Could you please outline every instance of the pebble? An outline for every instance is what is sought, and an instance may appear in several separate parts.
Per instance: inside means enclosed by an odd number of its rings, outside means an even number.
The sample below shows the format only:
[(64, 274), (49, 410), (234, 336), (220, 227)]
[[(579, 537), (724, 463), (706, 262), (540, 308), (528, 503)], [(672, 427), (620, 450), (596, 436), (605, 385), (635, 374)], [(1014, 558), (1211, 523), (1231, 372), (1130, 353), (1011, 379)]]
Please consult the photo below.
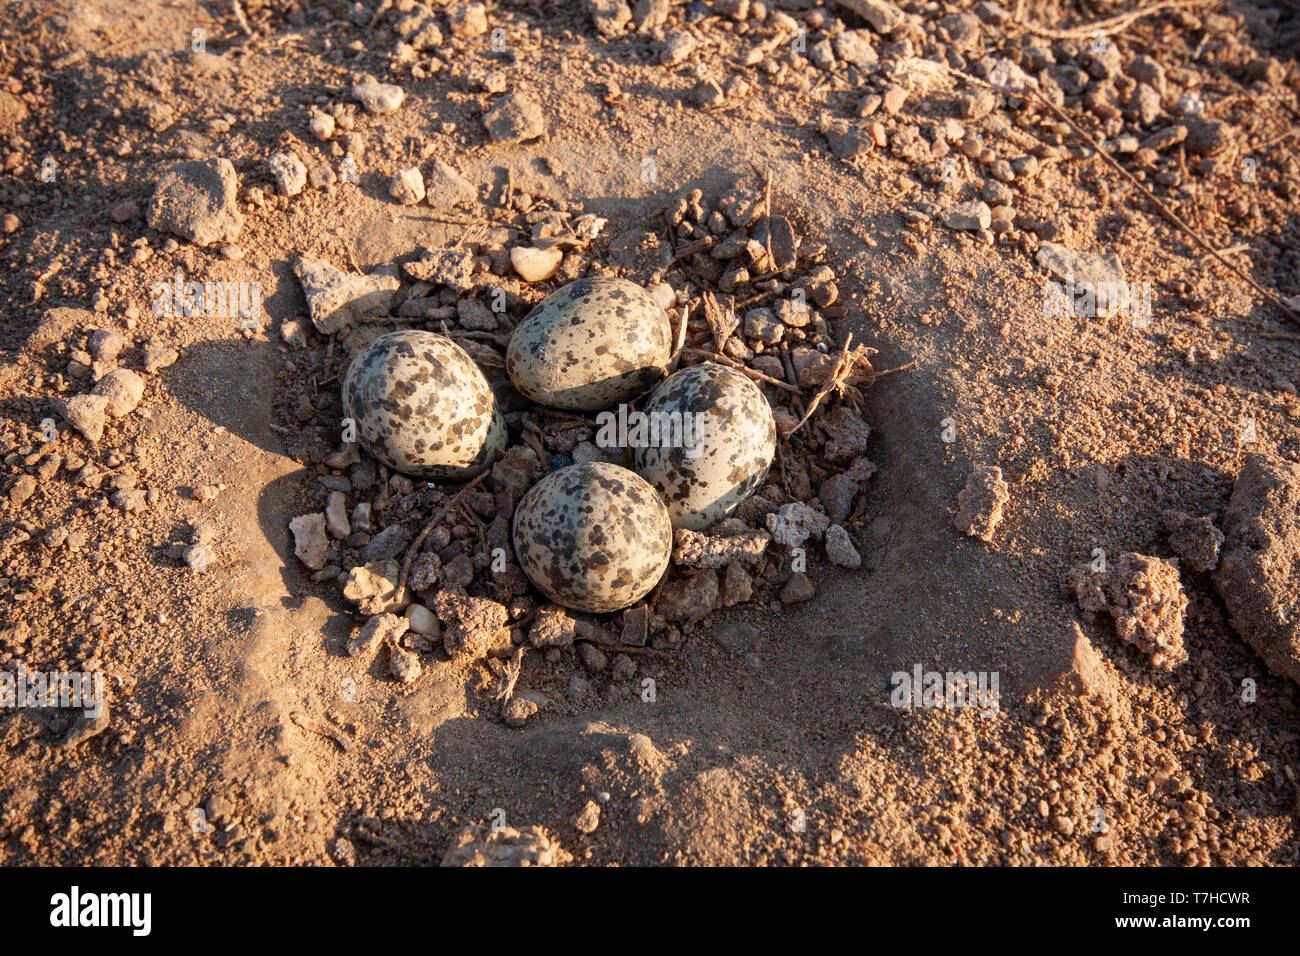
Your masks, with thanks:
[(289, 523), (289, 528), (295, 539), (295, 554), (304, 565), (313, 570), (320, 570), (325, 564), (329, 544), (326, 535), (326, 521), (324, 513), (314, 513), (296, 517)]
[(215, 555), (212, 549), (204, 544), (198, 544), (187, 547), (183, 553), (183, 558), (192, 571), (198, 574), (204, 573), (215, 561)]
[(347, 649), (348, 655), (353, 657), (364, 656), (372, 656), (384, 642), (390, 639), (395, 647), (399, 638), (407, 631), (409, 624), (406, 618), (385, 612), (370, 617), (348, 644)]
[(809, 600), (815, 595), (815, 589), (811, 580), (803, 572), (796, 572), (790, 579), (780, 592), (780, 601), (785, 605), (804, 602)]
[(417, 634), (435, 639), (440, 638), (441, 627), (437, 618), (424, 604), (412, 603), (406, 608), (405, 615), (409, 623), (410, 630)]
[(517, 246), (510, 250), (511, 265), (522, 280), (526, 282), (540, 282), (552, 278), (558, 270), (563, 258), (562, 250), (557, 246), (546, 249)]
[(95, 361), (114, 362), (126, 344), (126, 338), (114, 330), (96, 329), (89, 335), (87, 342), (87, 351)]
[(327, 113), (315, 112), (309, 122), (309, 130), (316, 139), (324, 141), (329, 140), (335, 132), (335, 119)]
[(110, 372), (100, 380), (92, 391), (92, 395), (102, 396), (106, 401), (104, 409), (111, 418), (120, 418), (130, 413), (139, 405), (144, 392), (144, 380), (132, 370), (118, 368)]
[(103, 435), (108, 400), (104, 395), (90, 394), (76, 396), (60, 403), (59, 413), (90, 442), (95, 445)]
[(942, 211), (941, 216), (945, 225), (955, 230), (983, 230), (988, 229), (991, 223), (991, 209), (985, 202), (977, 201), (956, 204)]
[(535, 139), (546, 134), (546, 126), (540, 105), (529, 95), (515, 92), (504, 97), (484, 116), (483, 121), (490, 138), (495, 142), (517, 142)]
[(847, 531), (838, 524), (832, 524), (827, 530), (826, 534), (825, 547), (827, 555), (833, 564), (841, 567), (855, 569), (861, 566), (862, 560)]
[(307, 184), (307, 169), (303, 162), (293, 153), (275, 153), (268, 160), (268, 167), (275, 181), (280, 194), (286, 196), (294, 196), (300, 193)]
[[(394, 640), (390, 647), (390, 674), (401, 683), (410, 684), (417, 680), (422, 675), (422, 668), (418, 655), (406, 649)], [(393, 615), (384, 615), (389, 618)]]
[(143, 371), (148, 374), (152, 374), (175, 363), (179, 357), (179, 352), (173, 348), (148, 348), (145, 352), (142, 364)]
[(22, 474), (9, 489), (9, 499), (14, 506), (20, 506), (25, 502), (36, 492), (37, 482), (34, 476)]
[(573, 822), (575, 829), (584, 834), (591, 834), (599, 827), (601, 813), (600, 804), (590, 799), (575, 817)]
[(451, 166), (440, 159), (434, 158), (430, 164), (429, 173), (425, 178), (426, 198), (428, 205), (439, 210), (449, 209), (461, 204), (474, 204), (479, 199), (476, 187)]
[(421, 172), (418, 166), (413, 166), (399, 171), (390, 182), (389, 193), (395, 200), (404, 205), (413, 205), (419, 203), (425, 196), (425, 186)]
[(244, 221), (237, 207), (238, 180), (233, 164), (225, 158), (212, 159), (177, 163), (168, 169), (160, 179), (148, 207), (148, 223), (154, 229), (172, 233), (200, 246), (218, 245), (236, 241)]
[(124, 223), (136, 218), (139, 214), (139, 205), (133, 201), (124, 201), (113, 206), (109, 214), (111, 221), (118, 223)]
[(299, 259), (293, 266), (303, 290), (313, 324), (320, 333), (328, 335), (338, 332), (350, 325), (361, 323), (371, 316), (384, 315), (389, 312), (400, 283), (396, 275), (381, 270), (368, 275), (356, 275), (342, 272), (323, 260)]
[(375, 114), (386, 114), (394, 112), (403, 104), (406, 94), (401, 87), (369, 80), (356, 84), (352, 90), (352, 96), (361, 103), (366, 110)]
[(329, 494), (325, 510), (326, 530), (333, 537), (337, 539), (346, 539), (352, 533), (347, 514), (346, 496), (341, 491), (334, 491)]

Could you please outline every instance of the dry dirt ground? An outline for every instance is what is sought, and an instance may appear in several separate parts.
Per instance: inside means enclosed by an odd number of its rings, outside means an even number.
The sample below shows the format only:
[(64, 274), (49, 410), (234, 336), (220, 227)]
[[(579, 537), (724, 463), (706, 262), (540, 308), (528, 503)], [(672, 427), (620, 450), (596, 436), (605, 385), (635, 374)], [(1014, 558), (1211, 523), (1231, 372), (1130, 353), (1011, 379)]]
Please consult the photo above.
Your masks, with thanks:
[[(400, 29), (419, 6), (244, 0), (245, 31), (228, 2), (12, 2), (0, 34), (4, 322), (1, 332), (0, 666), (104, 672), (111, 710), (93, 734), (65, 710), (20, 708), (0, 714), (0, 860), (7, 864), (437, 864), (468, 826), (542, 827), (562, 858), (589, 864), (1297, 864), (1297, 683), (1274, 674), (1231, 627), (1208, 575), (1183, 565), (1186, 663), (1161, 671), (1103, 617), (1086, 621), (1062, 579), (1102, 551), (1173, 557), (1161, 511), (1222, 517), (1248, 451), (1300, 460), (1299, 325), (1211, 258), (1042, 106), (1001, 96), (982, 118), (968, 84), (903, 61), (935, 55), (966, 71), (992, 55), (1061, 80), (1064, 110), (1098, 140), (1153, 136), (1196, 110), (1224, 124), (1210, 147), (1176, 143), (1119, 161), (1252, 279), (1284, 299), (1300, 294), (1296, 5), (1222, 0), (1161, 11), (1109, 31), (1119, 69), (1081, 70), (1091, 39), (1051, 37), (1127, 11), (1105, 3), (904, 3), (911, 25), (889, 38), (844, 3), (668, 3), (666, 23), (639, 33), (616, 4), (488, 1), (485, 32), (474, 34), (458, 5), (430, 4), (443, 42), (402, 55)], [(707, 207), (739, 183), (761, 190), (770, 175), (773, 206), (834, 273), (845, 309), (831, 327), (878, 351), (864, 406), (876, 468), (848, 525), (864, 566), (853, 571), (810, 556), (811, 601), (743, 603), (656, 642), (618, 680), (585, 671), (575, 652), (527, 656), (518, 686), (542, 706), (519, 728), (499, 716), (500, 665), (424, 652), (418, 681), (393, 681), (383, 654), (363, 664), (342, 650), (363, 617), (295, 559), (288, 521), (325, 505), (323, 457), (338, 448), (342, 347), (312, 329), (292, 263), (304, 255), (358, 273), (458, 239), (475, 223), (518, 225), (530, 200), (609, 219), (582, 256), (638, 275), (649, 232), (675, 243), (663, 211), (695, 188)], [(220, 156), (234, 163), (244, 224), (235, 242), (205, 248), (151, 228), (145, 214), (159, 178), (174, 162)], [(56, 403), (90, 387), (70, 365), (96, 328), (124, 334), (123, 366), (140, 369), (146, 349), (177, 349), (177, 361), (146, 375), (143, 402), (92, 446), (58, 415)], [(1129, 281), (1151, 284), (1151, 320), (1045, 315), (1040, 246), (1118, 255)], [(892, 707), (891, 674), (923, 669), (999, 674), (999, 710)], [(187, 280), (261, 283), (264, 316), (155, 316), (150, 289), (180, 271)], [(343, 132), (318, 140), (310, 117), (337, 109), (351, 121), (358, 177), (280, 195), (267, 163), (279, 151), (340, 170)], [(449, 215), (390, 197), (391, 176), (439, 158), (477, 186), (479, 203)], [(998, 465), (1009, 488), (1003, 519), (987, 542), (954, 529), (958, 495), (975, 465)], [(524, 91), (539, 102), (547, 133), (525, 142), (491, 142), (482, 117), (502, 97)], [(879, 54), (872, 68), (818, 62), (821, 41), (861, 29)], [(948, 228), (944, 210), (985, 195), (1015, 214), (984, 232)], [(1154, 117), (1128, 119), (1129, 73), (1143, 56), (1161, 66)], [(402, 87), (407, 99), (394, 113), (369, 114), (350, 93), (365, 74)], [(977, 132), (993, 156), (937, 145), (949, 120)], [(999, 200), (992, 163), (1035, 155)], [(200, 540), (216, 559), (200, 574), (183, 557)], [(843, 145), (845, 123), (890, 145)], [(138, 512), (113, 503), (131, 485), (147, 493)], [(691, 276), (675, 265), (662, 278), (690, 296)], [(559, 285), (511, 283), (527, 303)]]

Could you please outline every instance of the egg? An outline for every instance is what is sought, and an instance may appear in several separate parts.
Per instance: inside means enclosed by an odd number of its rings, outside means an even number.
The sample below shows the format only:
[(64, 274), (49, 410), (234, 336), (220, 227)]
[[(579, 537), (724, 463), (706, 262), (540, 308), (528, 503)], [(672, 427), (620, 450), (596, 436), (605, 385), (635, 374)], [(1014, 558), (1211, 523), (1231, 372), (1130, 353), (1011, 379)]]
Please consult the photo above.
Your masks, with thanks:
[(672, 351), (672, 328), (665, 312), (647, 291), (627, 280), (607, 277), (576, 279), (545, 298), (521, 321), (512, 334), (506, 354), (506, 371), (519, 392), (539, 404), (574, 411), (594, 411), (637, 398), (662, 379)]
[(505, 424), (484, 374), (462, 348), (444, 336), (416, 329), (384, 334), (355, 356), (345, 374), (342, 390), (343, 416), (355, 422), (357, 441), (380, 461), (399, 472), (428, 479), (456, 481), (472, 478), (492, 464), (505, 448), (507, 437)]
[(705, 363), (675, 373), (655, 389), (643, 407), (646, 417), (661, 424), (648, 432), (660, 440), (641, 443), (635, 449), (635, 468), (659, 493), (666, 505), (674, 527), (700, 531), (730, 514), (742, 500), (760, 487), (772, 462), (776, 443), (776, 426), (769, 403), (758, 387), (742, 373), (715, 363)]
[(515, 511), (512, 534), (518, 564), (533, 583), (552, 600), (571, 609), (596, 613), (613, 611), (630, 606), (649, 594), (667, 568), (672, 550), (672, 528), (666, 508), (653, 488), (634, 472), (604, 461), (567, 466), (544, 477), (525, 494)]

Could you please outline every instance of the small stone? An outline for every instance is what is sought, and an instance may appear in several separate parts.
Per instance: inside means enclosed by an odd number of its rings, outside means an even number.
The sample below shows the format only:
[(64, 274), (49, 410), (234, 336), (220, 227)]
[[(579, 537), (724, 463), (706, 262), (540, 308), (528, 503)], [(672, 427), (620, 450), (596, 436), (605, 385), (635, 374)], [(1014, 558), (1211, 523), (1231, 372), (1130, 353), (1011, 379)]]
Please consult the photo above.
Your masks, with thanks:
[(574, 643), (576, 621), (564, 608), (557, 606), (548, 606), (538, 610), (528, 634), (528, 643), (534, 648), (568, 647)]
[(464, 39), (476, 37), (488, 31), (488, 23), (485, 5), (481, 3), (461, 3), (450, 7), (447, 12), (449, 28), (452, 36)]
[(435, 157), (430, 164), (429, 173), (425, 178), (426, 202), (435, 209), (442, 210), (450, 209), (458, 205), (467, 204), (471, 205), (477, 202), (478, 194), (475, 186), (447, 163)]
[(744, 323), (745, 335), (768, 345), (779, 343), (786, 328), (769, 308), (755, 308), (746, 313)]
[(395, 112), (404, 102), (406, 93), (401, 87), (369, 80), (355, 85), (352, 90), (352, 96), (362, 104), (365, 109), (374, 114), (385, 114)]
[(528, 718), (536, 714), (539, 709), (537, 703), (527, 697), (520, 695), (513, 695), (502, 711), (503, 720), (510, 727), (519, 728), (524, 726)]
[(113, 506), (129, 513), (137, 513), (146, 510), (148, 499), (147, 493), (141, 489), (130, 488), (117, 491), (110, 496), (110, 501)]
[(9, 498), (12, 505), (19, 506), (28, 500), (35, 492), (37, 488), (37, 481), (33, 475), (22, 474), (9, 489)]
[(87, 350), (94, 360), (104, 362), (114, 362), (127, 343), (125, 337), (116, 331), (103, 329), (97, 329), (90, 334), (87, 341)]
[[(422, 668), (418, 655), (406, 649), (394, 640), (390, 645), (390, 674), (401, 683), (410, 684), (417, 680), (422, 675)], [(384, 615), (389, 618), (393, 615)]]
[(397, 585), (400, 579), (400, 565), (391, 558), (354, 567), (348, 574), (343, 590), (343, 598), (357, 605), (362, 613), (377, 614), (388, 609), (390, 605), (398, 603)]
[(326, 535), (326, 521), (324, 513), (313, 513), (294, 518), (289, 524), (289, 528), (295, 539), (295, 554), (309, 569), (318, 570), (324, 567), (328, 551), (328, 539)]
[(809, 538), (821, 539), (830, 523), (826, 515), (802, 502), (793, 502), (782, 506), (777, 512), (768, 514), (765, 520), (774, 542), (788, 548), (801, 547)]
[(874, 66), (878, 61), (878, 55), (867, 30), (844, 30), (834, 41), (834, 52), (839, 59), (850, 65), (862, 68)]
[(328, 114), (319, 112), (313, 113), (309, 122), (309, 130), (316, 139), (324, 141), (328, 140), (333, 136), (336, 124), (334, 118)]
[(90, 442), (95, 445), (102, 437), (105, 424), (106, 412), (109, 402), (107, 397), (97, 394), (81, 395), (56, 403), (62, 416)]
[(825, 549), (828, 557), (833, 564), (846, 568), (855, 569), (861, 566), (862, 560), (852, 541), (846, 529), (837, 524), (833, 524), (826, 530)]
[(383, 561), (402, 555), (406, 551), (412, 536), (402, 524), (395, 524), (386, 528), (369, 540), (362, 552), (362, 560), (368, 563)]
[(535, 139), (545, 135), (546, 127), (540, 105), (528, 94), (514, 93), (503, 97), (484, 117), (484, 124), (491, 139), (495, 142), (517, 142)]
[(307, 170), (305, 164), (293, 153), (275, 153), (268, 160), (268, 166), (280, 194), (286, 196), (294, 196), (300, 193), (307, 183)]
[(402, 205), (413, 205), (418, 203), (426, 197), (425, 186), (421, 172), (417, 165), (397, 172), (390, 183), (389, 194)]
[(586, 669), (592, 673), (597, 673), (605, 670), (608, 665), (608, 656), (595, 645), (587, 642), (582, 642), (577, 645), (578, 655)]
[(142, 369), (147, 374), (152, 374), (175, 363), (179, 357), (179, 352), (173, 348), (149, 348), (145, 351), (142, 363)]
[(860, 490), (860, 484), (846, 474), (837, 474), (824, 481), (818, 490), (818, 497), (825, 507), (830, 523), (837, 525), (842, 524), (852, 512), (855, 499)]
[(496, 646), (510, 646), (510, 629), (505, 626), (508, 619), (508, 610), (504, 605), (487, 599), (472, 597), (455, 591), (442, 590), (435, 597), (435, 609), (443, 627), (443, 647), (450, 656), (483, 657)]
[(223, 157), (206, 160), (178, 163), (168, 169), (160, 179), (148, 207), (148, 223), (152, 228), (177, 235), (199, 246), (218, 245), (236, 241), (244, 221), (236, 202), (238, 181), (233, 164)]
[(301, 259), (294, 263), (294, 270), (303, 289), (313, 324), (320, 333), (327, 335), (338, 332), (350, 325), (360, 324), (370, 317), (389, 314), (400, 283), (396, 276), (381, 272), (360, 276), (342, 272), (322, 260)]
[(813, 583), (804, 572), (795, 572), (780, 593), (780, 599), (783, 604), (792, 604), (806, 602), (814, 596), (815, 590)]
[(727, 566), (719, 592), (719, 602), (722, 607), (729, 607), (752, 600), (753, 592), (753, 578), (739, 562), (733, 562)]
[(557, 246), (546, 249), (516, 246), (510, 250), (511, 265), (522, 280), (526, 282), (538, 282), (548, 280), (555, 275), (563, 259), (562, 249)]
[(92, 391), (92, 395), (102, 396), (106, 400), (105, 411), (111, 418), (120, 418), (132, 412), (140, 403), (144, 389), (144, 380), (133, 371), (118, 368), (110, 372), (100, 380)]
[(347, 504), (345, 494), (339, 491), (333, 491), (328, 496), (325, 511), (326, 529), (330, 536), (340, 540), (345, 539), (352, 533), (347, 514)]
[(943, 211), (941, 217), (945, 225), (955, 230), (983, 230), (988, 229), (991, 223), (991, 211), (989, 206), (981, 201), (956, 204)]
[(405, 616), (408, 620), (411, 631), (417, 634), (435, 639), (439, 638), (441, 633), (441, 627), (436, 616), (424, 605), (417, 603), (412, 603), (405, 609)]
[(373, 656), (384, 643), (390, 641), (396, 647), (399, 638), (407, 631), (409, 624), (406, 618), (389, 613), (382, 613), (371, 616), (347, 645), (347, 655), (354, 657), (364, 656), (368, 657)]
[(690, 623), (700, 620), (712, 610), (718, 598), (718, 579), (716, 571), (706, 569), (695, 572), (689, 576), (672, 581), (663, 586), (656, 609), (667, 621)]

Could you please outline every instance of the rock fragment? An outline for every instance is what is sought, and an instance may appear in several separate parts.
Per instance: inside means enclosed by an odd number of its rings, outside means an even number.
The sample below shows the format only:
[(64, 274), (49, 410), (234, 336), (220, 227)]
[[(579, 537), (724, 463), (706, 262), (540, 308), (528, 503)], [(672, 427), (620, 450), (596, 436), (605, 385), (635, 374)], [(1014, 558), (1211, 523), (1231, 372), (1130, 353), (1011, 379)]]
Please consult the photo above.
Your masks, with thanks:
[(422, 174), (418, 166), (413, 166), (399, 171), (390, 182), (389, 193), (398, 203), (405, 205), (415, 205), (425, 198), (426, 190)]
[(538, 282), (547, 280), (554, 276), (560, 265), (563, 258), (563, 251), (557, 246), (546, 249), (518, 246), (510, 249), (510, 262), (516, 273), (526, 282)]
[(147, 219), (152, 228), (177, 235), (199, 246), (207, 246), (235, 242), (244, 223), (236, 202), (238, 182), (234, 167), (228, 159), (214, 158), (208, 160), (183, 162), (173, 165), (161, 177), (149, 204)]
[(313, 324), (320, 333), (327, 335), (338, 332), (351, 325), (362, 323), (371, 317), (389, 314), (400, 283), (395, 276), (381, 272), (360, 276), (342, 272), (322, 260), (300, 259), (293, 266), (303, 290)]
[(656, 609), (665, 619), (675, 622), (692, 623), (702, 619), (713, 609), (718, 597), (718, 579), (715, 571), (705, 569), (663, 585)]
[(492, 141), (500, 143), (519, 142), (539, 138), (545, 134), (546, 128), (540, 105), (532, 97), (522, 93), (514, 93), (503, 97), (484, 117), (484, 124)]
[(144, 392), (144, 380), (133, 371), (118, 368), (108, 373), (96, 385), (91, 394), (105, 398), (104, 410), (111, 418), (120, 418), (128, 414), (138, 406)]
[(348, 656), (357, 657), (361, 656), (372, 657), (384, 643), (391, 641), (395, 647), (399, 638), (407, 631), (409, 624), (407, 619), (391, 613), (380, 613), (369, 618), (347, 645)]
[(799, 548), (810, 538), (820, 540), (824, 534), (830, 522), (825, 514), (802, 502), (793, 502), (782, 506), (778, 511), (767, 516), (766, 522), (774, 542), (788, 548)]
[(295, 539), (295, 554), (304, 565), (313, 570), (319, 570), (324, 567), (328, 551), (328, 539), (326, 535), (325, 515), (321, 512), (299, 516), (290, 521), (289, 528)]
[(833, 524), (826, 530), (825, 549), (828, 557), (834, 565), (846, 568), (855, 569), (861, 566), (862, 560), (852, 541), (846, 529), (837, 524)]
[(682, 528), (674, 532), (673, 560), (676, 565), (700, 569), (721, 569), (735, 562), (752, 566), (761, 558), (771, 538), (769, 533), (757, 530), (738, 535), (712, 536)]
[(275, 153), (268, 158), (268, 167), (276, 183), (277, 191), (284, 196), (297, 196), (307, 185), (307, 169), (304, 163), (293, 153)]
[(105, 424), (106, 412), (109, 402), (108, 398), (102, 395), (90, 394), (75, 396), (66, 400), (60, 400), (55, 402), (60, 414), (90, 442), (95, 445), (102, 437)]
[(367, 111), (376, 114), (385, 114), (395, 112), (404, 102), (405, 92), (401, 87), (369, 80), (355, 85), (352, 90), (353, 98), (359, 101)]

